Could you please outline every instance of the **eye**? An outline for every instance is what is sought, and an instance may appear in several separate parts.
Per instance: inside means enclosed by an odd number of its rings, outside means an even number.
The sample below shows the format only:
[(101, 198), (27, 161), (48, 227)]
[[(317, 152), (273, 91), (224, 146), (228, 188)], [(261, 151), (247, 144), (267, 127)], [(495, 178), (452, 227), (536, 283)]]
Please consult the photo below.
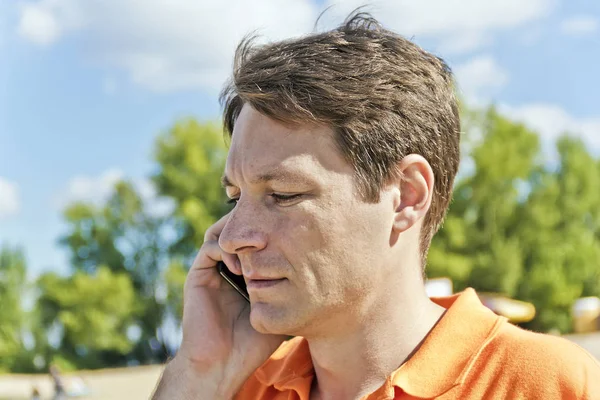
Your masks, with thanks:
[[(296, 200), (302, 196), (302, 194), (292, 194), (290, 195), (278, 194), (273, 193), (269, 195), (274, 199), (277, 204), (284, 204), (289, 203), (295, 200)], [(240, 198), (231, 198), (226, 201), (226, 205), (227, 204), (235, 206), (238, 202)]]
[(273, 197), (278, 204), (284, 204), (289, 203), (295, 200), (296, 200), (302, 196), (302, 194), (290, 194), (292, 195), (276, 194), (274, 193), (269, 196)]

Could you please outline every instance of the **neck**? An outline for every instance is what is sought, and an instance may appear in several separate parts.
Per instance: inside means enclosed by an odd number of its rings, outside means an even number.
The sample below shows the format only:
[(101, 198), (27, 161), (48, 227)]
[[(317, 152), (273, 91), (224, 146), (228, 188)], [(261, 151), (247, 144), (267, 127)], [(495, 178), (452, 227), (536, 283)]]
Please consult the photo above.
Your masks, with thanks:
[(420, 344), (440, 318), (445, 310), (429, 300), (421, 284), (417, 294), (412, 290), (402, 291), (399, 285), (391, 292), (397, 295), (379, 296), (382, 300), (373, 304), (353, 328), (344, 333), (329, 337), (307, 338), (315, 370), (315, 378), (311, 392), (311, 399), (358, 399), (373, 392), (383, 385), (387, 378), (417, 350)]

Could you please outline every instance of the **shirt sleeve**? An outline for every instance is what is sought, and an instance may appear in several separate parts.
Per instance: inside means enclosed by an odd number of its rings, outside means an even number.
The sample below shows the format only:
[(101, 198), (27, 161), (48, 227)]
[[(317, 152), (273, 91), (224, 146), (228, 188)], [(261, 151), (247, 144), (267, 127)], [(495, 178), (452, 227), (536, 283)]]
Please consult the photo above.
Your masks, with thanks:
[(600, 362), (585, 350), (578, 345), (574, 344), (580, 354), (581, 367), (575, 369), (580, 369), (580, 379), (577, 381), (582, 395), (578, 398), (585, 400), (591, 400), (600, 399)]

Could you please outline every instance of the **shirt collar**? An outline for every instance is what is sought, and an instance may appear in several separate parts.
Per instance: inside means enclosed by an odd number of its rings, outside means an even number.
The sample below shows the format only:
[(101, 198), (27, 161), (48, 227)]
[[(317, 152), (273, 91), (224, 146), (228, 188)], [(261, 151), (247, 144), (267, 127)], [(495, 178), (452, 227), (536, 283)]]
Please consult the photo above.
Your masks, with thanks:
[(485, 347), (495, 336), (498, 328), (506, 319), (495, 314), (481, 303), (474, 289), (468, 288), (464, 292), (448, 297), (431, 299), (436, 303), (448, 310), (425, 339), (417, 352), (409, 360), (393, 373), (391, 379), (393, 384), (412, 396), (429, 398), (439, 396), (465, 381), (471, 367), (478, 358)]
[(314, 370), (307, 340), (302, 337), (295, 337), (283, 343), (263, 365), (256, 370), (255, 375), (256, 379), (266, 386), (272, 386), (281, 391), (288, 389), (296, 390), (299, 393), (309, 393), (314, 375)]
[[(425, 339), (416, 353), (390, 376), (385, 386), (394, 386), (413, 396), (428, 398), (439, 396), (454, 387), (463, 383), (471, 367), (487, 344), (494, 336), (498, 328), (506, 319), (495, 314), (481, 303), (475, 291), (469, 287), (463, 292), (449, 297), (431, 298), (435, 303), (447, 309), (444, 315)], [(283, 343), (273, 355), (256, 371), (255, 376), (263, 385), (272, 386), (281, 391), (291, 389), (299, 393), (309, 393), (314, 374), (308, 343), (303, 337), (297, 337)]]

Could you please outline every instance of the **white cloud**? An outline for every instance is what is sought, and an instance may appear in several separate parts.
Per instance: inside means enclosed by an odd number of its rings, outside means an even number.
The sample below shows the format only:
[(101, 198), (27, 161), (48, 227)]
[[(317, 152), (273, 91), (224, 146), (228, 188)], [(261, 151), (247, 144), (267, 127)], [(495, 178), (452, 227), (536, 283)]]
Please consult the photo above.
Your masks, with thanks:
[(488, 55), (482, 55), (474, 58), (466, 62), (455, 67), (454, 70), (460, 91), (470, 99), (479, 99), (487, 97), (503, 87), (508, 83), (509, 79), (508, 72), (500, 66), (492, 56)]
[(23, 8), (18, 29), (18, 33), (36, 43), (42, 45), (48, 45), (54, 42), (60, 35), (60, 28), (59, 24), (51, 13), (45, 11), (32, 5), (26, 5)]
[(492, 43), (491, 35), (483, 32), (463, 32), (450, 37), (441, 39), (438, 49), (439, 52), (444, 55), (451, 54), (458, 54), (471, 52)]
[(499, 111), (506, 115), (510, 118), (523, 123), (540, 134), (543, 143), (547, 151), (552, 146), (560, 135), (566, 132), (576, 137), (580, 137), (591, 151), (596, 154), (600, 154), (600, 117), (584, 118), (578, 118), (571, 115), (559, 106), (555, 105), (540, 103), (535, 104), (529, 104), (518, 107), (503, 105), (499, 106)]
[(597, 32), (600, 25), (598, 19), (592, 16), (588, 15), (580, 15), (567, 18), (561, 22), (560, 27), (561, 31), (565, 34), (573, 36), (581, 36)]
[[(310, 32), (320, 9), (331, 4), (335, 5), (324, 17), (320, 26), (327, 27), (338, 23), (353, 9), (363, 4), (363, 0), (328, 1), (321, 8), (312, 0), (234, 0), (221, 2), (205, 0), (175, 0), (168, 2), (161, 0), (39, 0), (27, 3), (21, 7), (19, 30), (24, 37), (37, 44), (50, 44), (75, 31), (83, 37), (89, 57), (103, 64), (124, 69), (133, 83), (160, 92), (202, 89), (216, 92), (229, 73), (234, 48), (243, 35), (255, 29), (269, 39), (278, 39)], [(456, 53), (475, 50), (492, 42), (494, 34), (500, 31), (526, 25), (542, 18), (552, 10), (557, 0), (489, 0), (484, 2), (477, 0), (422, 0), (376, 1), (369, 10), (389, 28), (411, 37), (433, 39), (443, 51)]]
[(22, 35), (34, 43), (47, 44), (57, 40), (69, 32), (77, 31), (83, 37), (89, 57), (100, 63), (124, 69), (133, 82), (152, 90), (161, 92), (178, 90), (203, 89), (215, 90), (220, 88), (229, 72), (235, 46), (244, 35), (254, 30), (268, 38), (277, 39), (300, 34), (310, 31), (317, 14), (316, 5), (309, 0), (257, 0), (252, 2), (241, 0), (222, 2), (203, 0), (174, 0), (167, 2), (160, 0), (85, 0), (39, 0), (21, 8), (19, 29)]
[[(110, 196), (114, 193), (114, 187), (116, 183), (126, 178), (121, 170), (116, 168), (109, 169), (97, 176), (77, 176), (71, 179), (67, 185), (66, 190), (59, 196), (56, 202), (57, 208), (62, 209), (73, 202), (80, 201), (91, 203), (95, 205), (100, 205), (106, 202)], [(134, 187), (146, 204), (148, 212), (156, 216), (166, 215), (172, 211), (174, 207), (173, 201), (167, 198), (159, 197), (156, 189), (154, 185), (150, 180), (141, 178), (132, 180)]]
[(78, 6), (85, 5), (75, 0), (43, 0), (35, 2), (23, 2), (19, 3), (19, 21), (17, 30), (20, 35), (36, 44), (45, 46), (50, 45), (57, 41), (61, 36), (67, 32), (81, 28), (84, 24), (87, 17), (84, 9)]
[(149, 179), (142, 179), (134, 181), (136, 189), (144, 200), (147, 206), (147, 211), (154, 216), (165, 216), (171, 213), (175, 207), (175, 203), (171, 198), (163, 197), (159, 197), (155, 186)]
[[(475, 50), (491, 42), (491, 35), (500, 31), (525, 26), (548, 15), (557, 4), (557, 0), (531, 0), (526, 2), (519, 0), (423, 0), (419, 1), (409, 0), (387, 0), (373, 2), (373, 7), (367, 9), (379, 17), (384, 25), (408, 37), (441, 39), (440, 49), (455, 52)], [(351, 10), (364, 4), (364, 0), (329, 0), (328, 3), (335, 6), (333, 10), (338, 18)]]
[(98, 205), (106, 201), (112, 192), (114, 186), (119, 180), (123, 179), (124, 175), (122, 171), (118, 169), (110, 169), (97, 176), (86, 176), (82, 175), (72, 178), (69, 182), (65, 191), (58, 197), (57, 206), (61, 209), (65, 207), (69, 204), (76, 201), (89, 202)]
[(14, 183), (0, 177), (0, 219), (16, 215), (20, 209), (20, 203), (18, 186)]
[[(404, 0), (373, 1), (375, 14), (381, 15), (382, 20), (394, 29), (410, 35), (441, 35), (449, 33), (480, 32), (498, 29), (514, 28), (546, 15), (553, 9), (557, 2), (553, 0), (533, 0), (525, 2), (518, 0), (491, 0), (483, 2), (476, 0), (424, 0), (418, 1)], [(333, 0), (328, 3), (341, 6), (343, 14), (365, 3), (363, 0), (349, 0), (337, 1)]]

